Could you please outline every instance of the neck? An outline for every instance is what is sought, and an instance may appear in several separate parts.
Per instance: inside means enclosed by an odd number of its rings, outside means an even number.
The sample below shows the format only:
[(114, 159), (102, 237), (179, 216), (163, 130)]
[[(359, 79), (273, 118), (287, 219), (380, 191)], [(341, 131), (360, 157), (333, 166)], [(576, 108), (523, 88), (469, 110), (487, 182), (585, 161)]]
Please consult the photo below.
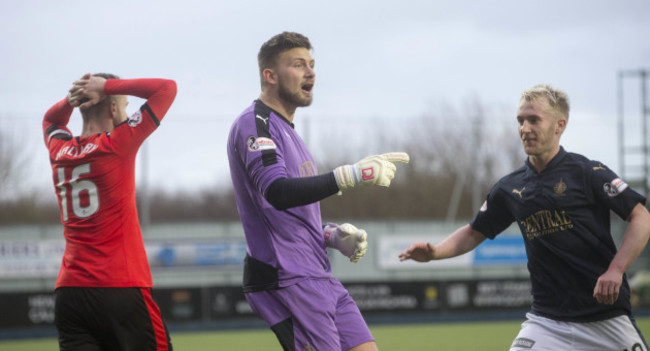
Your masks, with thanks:
[(108, 119), (104, 119), (100, 121), (92, 121), (90, 122), (84, 121), (82, 128), (82, 132), (80, 136), (83, 138), (89, 136), (107, 132), (111, 132), (114, 128), (112, 121)]
[(529, 155), (529, 162), (531, 163), (538, 173), (542, 171), (559, 152), (561, 147), (559, 145), (548, 152), (538, 155)]
[(293, 123), (294, 116), (296, 108), (297, 107), (279, 98), (278, 94), (272, 94), (266, 91), (264, 91), (260, 94), (259, 98), (262, 102), (271, 108), (279, 113), (290, 122)]

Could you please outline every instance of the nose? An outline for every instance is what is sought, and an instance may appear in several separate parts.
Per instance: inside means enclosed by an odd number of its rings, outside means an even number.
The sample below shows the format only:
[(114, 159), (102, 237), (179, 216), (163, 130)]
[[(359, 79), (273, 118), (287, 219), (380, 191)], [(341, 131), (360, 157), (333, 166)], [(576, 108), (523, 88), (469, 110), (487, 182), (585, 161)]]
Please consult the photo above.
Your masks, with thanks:
[(315, 77), (315, 71), (313, 67), (307, 66), (306, 73), (307, 77)]
[(519, 128), (520, 132), (522, 133), (526, 133), (530, 132), (530, 123), (524, 120), (524, 121), (520, 123)]

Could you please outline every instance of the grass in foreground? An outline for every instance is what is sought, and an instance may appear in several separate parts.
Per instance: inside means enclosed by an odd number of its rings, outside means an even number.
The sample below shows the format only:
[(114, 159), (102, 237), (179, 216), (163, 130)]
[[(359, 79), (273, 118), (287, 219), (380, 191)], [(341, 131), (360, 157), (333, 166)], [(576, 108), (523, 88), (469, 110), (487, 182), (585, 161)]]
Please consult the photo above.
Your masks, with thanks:
[[(370, 326), (381, 351), (401, 351), (405, 350), (414, 351), (425, 350), (448, 351), (500, 351), (507, 350), (519, 330), (521, 321), (511, 321), (505, 322), (471, 322), (453, 323), (382, 325)], [(180, 351), (247, 350), (252, 351), (276, 351), (282, 349), (271, 330), (244, 330), (172, 333), (172, 340), (175, 350)], [(7, 351), (49, 351), (58, 349), (57, 341), (53, 338), (9, 341), (0, 341), (0, 350)], [(647, 339), (650, 339), (650, 317), (637, 318), (637, 325)]]

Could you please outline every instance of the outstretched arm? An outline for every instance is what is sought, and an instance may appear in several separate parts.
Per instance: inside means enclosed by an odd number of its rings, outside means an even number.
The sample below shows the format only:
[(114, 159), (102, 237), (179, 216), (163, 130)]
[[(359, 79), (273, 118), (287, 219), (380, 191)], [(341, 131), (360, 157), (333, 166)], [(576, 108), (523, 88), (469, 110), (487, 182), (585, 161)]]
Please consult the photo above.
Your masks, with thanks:
[(413, 244), (399, 255), (400, 262), (410, 259), (420, 262), (427, 262), (433, 260), (445, 259), (462, 255), (472, 250), (482, 243), (486, 238), (483, 234), (475, 230), (468, 224), (458, 229), (441, 242), (435, 246), (429, 243), (422, 242)]
[(264, 195), (266, 200), (277, 210), (283, 210), (294, 207), (307, 205), (324, 199), (342, 190), (351, 188), (358, 185), (377, 185), (388, 187), (395, 174), (396, 168), (393, 162), (400, 162), (407, 163), (410, 159), (406, 153), (396, 152), (380, 155), (376, 155), (367, 157), (355, 165), (347, 165), (338, 167), (332, 172), (316, 176), (299, 178), (281, 178), (274, 181), (269, 187)]
[(629, 224), (625, 232), (621, 246), (617, 253), (610, 264), (608, 270), (600, 276), (595, 286), (593, 296), (599, 303), (612, 304), (618, 299), (620, 288), (621, 287), (623, 274), (638, 257), (645, 247), (650, 237), (650, 214), (643, 204), (639, 203), (634, 208), (628, 218)]
[(332, 173), (302, 178), (280, 178), (274, 181), (269, 187), (265, 195), (266, 200), (277, 210), (283, 210), (294, 207), (307, 205), (321, 200), (338, 192), (336, 182)]

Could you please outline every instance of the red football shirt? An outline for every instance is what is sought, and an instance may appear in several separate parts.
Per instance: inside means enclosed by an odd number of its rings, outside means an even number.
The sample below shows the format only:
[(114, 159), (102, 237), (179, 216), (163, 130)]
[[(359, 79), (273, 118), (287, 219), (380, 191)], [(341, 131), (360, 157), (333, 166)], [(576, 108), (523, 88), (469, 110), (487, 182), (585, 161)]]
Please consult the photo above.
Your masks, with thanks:
[(152, 287), (152, 280), (139, 223), (135, 195), (135, 161), (137, 151), (146, 138), (154, 131), (174, 100), (176, 93), (175, 81), (162, 79), (108, 79), (105, 86), (105, 95), (129, 95), (147, 99), (146, 103), (135, 113), (109, 133), (102, 133), (82, 138), (74, 137), (66, 126), (74, 109), (64, 99), (50, 108), (45, 115), (43, 122), (45, 142), (48, 147), (56, 195), (58, 200), (66, 245), (61, 267), (55, 288), (66, 286), (89, 287)]

